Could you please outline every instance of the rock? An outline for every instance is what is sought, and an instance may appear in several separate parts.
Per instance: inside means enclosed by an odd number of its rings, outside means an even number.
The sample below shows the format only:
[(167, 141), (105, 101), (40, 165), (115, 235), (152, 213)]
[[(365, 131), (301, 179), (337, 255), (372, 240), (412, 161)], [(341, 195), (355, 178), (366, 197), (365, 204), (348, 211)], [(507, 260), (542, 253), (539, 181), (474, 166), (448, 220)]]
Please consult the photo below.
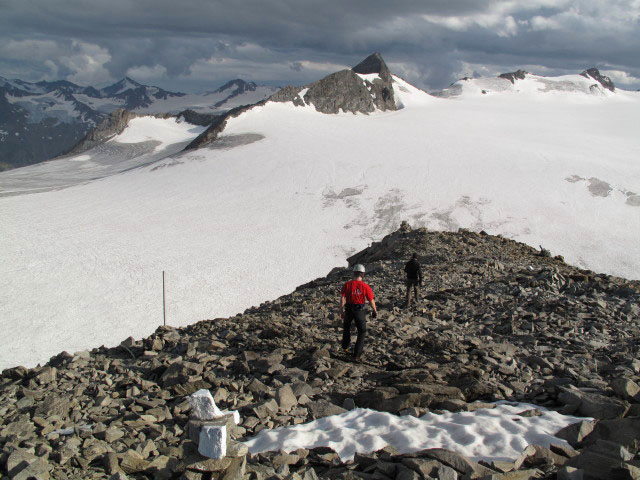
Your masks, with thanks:
[(103, 440), (108, 443), (112, 443), (121, 438), (126, 434), (120, 429), (112, 427), (100, 432), (95, 433), (96, 438)]
[(170, 365), (162, 375), (160, 379), (161, 384), (165, 388), (175, 385), (187, 383), (191, 375), (202, 373), (202, 368), (200, 365), (189, 362), (178, 361)]
[(35, 410), (35, 415), (45, 418), (55, 415), (59, 417), (65, 417), (71, 407), (71, 402), (68, 398), (54, 395), (49, 395), (41, 402)]
[(420, 480), (424, 478), (428, 478), (409, 468), (399, 464), (397, 467), (397, 471), (395, 479), (398, 480)]
[(421, 408), (429, 407), (433, 401), (434, 397), (433, 395), (426, 393), (411, 393), (400, 395), (377, 402), (371, 404), (371, 408), (392, 413), (398, 413), (399, 411), (414, 407), (423, 407)]
[(36, 374), (35, 378), (39, 383), (43, 384), (47, 384), (55, 381), (57, 377), (57, 368), (49, 366), (45, 366)]
[(149, 462), (144, 459), (141, 455), (134, 450), (128, 449), (122, 456), (120, 462), (120, 467), (124, 473), (131, 474), (145, 471), (149, 467)]
[(436, 477), (440, 480), (458, 480), (458, 473), (452, 468), (444, 465), (440, 465), (436, 470)]
[(246, 456), (241, 456), (243, 457), (234, 458), (229, 465), (222, 476), (222, 480), (243, 480), (245, 475), (246, 467)]
[(122, 472), (116, 472), (116, 473), (110, 476), (109, 479), (110, 480), (128, 480), (129, 478), (127, 475)]
[(262, 395), (266, 394), (271, 390), (265, 384), (256, 378), (253, 378), (251, 382), (247, 385), (247, 390), (255, 394), (262, 394)]
[(285, 385), (276, 391), (276, 401), (277, 401), (281, 411), (287, 412), (292, 408), (297, 405), (297, 401), (296, 397), (293, 392), (291, 387), (289, 385)]
[(190, 395), (188, 398), (191, 408), (192, 415), (198, 420), (211, 420), (222, 416), (223, 414), (216, 405), (214, 399), (209, 390), (203, 389)]
[(34, 454), (24, 449), (18, 448), (13, 451), (8, 457), (4, 466), (9, 475), (14, 475), (24, 468), (38, 459)]
[(130, 120), (137, 117), (138, 115), (124, 109), (118, 109), (114, 111), (94, 129), (90, 130), (86, 136), (67, 153), (72, 154), (79, 154), (103, 143), (114, 136), (122, 133), (127, 126)]
[(226, 470), (234, 460), (234, 458), (229, 457), (218, 459), (209, 458), (198, 455), (188, 457), (185, 461), (185, 466), (186, 470), (197, 472), (221, 472)]
[(367, 408), (372, 408), (376, 409), (376, 406), (393, 397), (398, 394), (398, 390), (394, 388), (377, 388), (379, 389), (360, 392), (354, 398), (355, 403), (358, 407)]
[(587, 479), (610, 480), (611, 478), (611, 469), (622, 466), (622, 461), (591, 451), (583, 451), (577, 456), (567, 461), (566, 466), (575, 468), (584, 472)]
[(592, 78), (602, 85), (604, 88), (613, 92), (615, 91), (615, 86), (613, 82), (609, 77), (601, 75), (601, 74), (597, 68), (591, 68), (582, 72), (580, 75), (587, 78)]
[(279, 407), (278, 403), (273, 399), (269, 399), (260, 405), (252, 409), (258, 419), (262, 420), (270, 416), (278, 414)]
[(306, 406), (310, 413), (312, 418), (316, 419), (328, 416), (341, 414), (347, 411), (343, 408), (329, 402), (325, 400), (310, 401)]
[(539, 478), (543, 478), (544, 474), (541, 470), (535, 469), (529, 469), (527, 470), (521, 470), (503, 473), (498, 473), (484, 476), (480, 477), (480, 480), (527, 480)]
[(640, 467), (633, 465), (629, 464), (625, 464), (620, 467), (614, 467), (611, 471), (611, 480), (640, 480)]
[(296, 397), (300, 397), (301, 395), (305, 395), (309, 397), (314, 395), (313, 394), (313, 388), (309, 385), (307, 383), (301, 382), (294, 382), (291, 387), (293, 392)]
[(276, 468), (282, 465), (294, 465), (300, 461), (300, 456), (293, 454), (286, 454), (282, 453), (277, 455), (272, 459), (272, 463)]
[(566, 440), (571, 446), (575, 447), (580, 444), (584, 438), (592, 432), (595, 426), (595, 422), (591, 421), (579, 421), (581, 422), (574, 423), (567, 426), (555, 433), (556, 437)]
[(200, 431), (198, 451), (203, 456), (214, 459), (221, 459), (225, 457), (227, 448), (227, 431), (226, 426), (210, 425), (204, 425)]
[(467, 407), (467, 403), (463, 400), (457, 399), (448, 399), (439, 403), (438, 407), (443, 410), (448, 410), (446, 411), (454, 412), (465, 411)]
[(560, 392), (558, 396), (558, 401), (564, 404), (575, 405), (577, 413), (583, 416), (599, 419), (611, 419), (624, 416), (629, 407), (627, 403), (617, 399), (594, 393), (588, 393), (559, 386)]
[(549, 449), (538, 445), (528, 445), (521, 455), (515, 460), (514, 465), (516, 470), (521, 468), (523, 464), (531, 466), (544, 465), (562, 465), (566, 462), (567, 458), (561, 455), (556, 454)]
[(114, 474), (120, 471), (117, 455), (113, 452), (107, 452), (103, 457), (103, 462), (105, 470), (109, 474)]
[(523, 70), (518, 70), (515, 72), (503, 73), (497, 76), (500, 78), (503, 78), (510, 81), (513, 85), (515, 82), (515, 80), (520, 79), (522, 80), (526, 78), (527, 72)]
[(584, 445), (593, 445), (599, 440), (605, 440), (617, 443), (623, 446), (632, 453), (637, 453), (640, 448), (640, 418), (636, 417), (630, 418), (610, 420), (604, 420), (597, 423), (590, 434), (583, 439)]
[(573, 467), (567, 467), (564, 467), (557, 472), (557, 480), (584, 480), (584, 474), (583, 470), (577, 469)]
[(496, 473), (490, 469), (468, 459), (464, 455), (446, 449), (434, 448), (417, 452), (422, 456), (426, 456), (454, 469), (458, 472), (464, 474), (472, 474), (480, 476), (490, 475)]
[(352, 410), (356, 408), (355, 402), (353, 398), (345, 398), (345, 399), (343, 402), (342, 408), (344, 408), (346, 410)]
[(626, 378), (618, 378), (611, 381), (611, 386), (618, 396), (626, 400), (640, 402), (640, 386), (631, 380)]

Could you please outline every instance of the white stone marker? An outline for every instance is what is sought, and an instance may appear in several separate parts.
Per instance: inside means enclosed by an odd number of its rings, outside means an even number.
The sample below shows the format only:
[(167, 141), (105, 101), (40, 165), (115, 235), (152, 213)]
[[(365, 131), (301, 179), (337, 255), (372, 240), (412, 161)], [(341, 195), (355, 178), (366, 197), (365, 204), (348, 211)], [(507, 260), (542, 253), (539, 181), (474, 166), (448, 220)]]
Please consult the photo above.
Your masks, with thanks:
[(211, 420), (223, 416), (223, 414), (216, 405), (214, 400), (209, 390), (205, 389), (202, 389), (189, 396), (188, 400), (192, 408), (192, 413), (195, 418), (199, 420)]
[(200, 433), (198, 450), (200, 454), (206, 457), (214, 459), (221, 459), (225, 457), (227, 448), (226, 441), (227, 434), (226, 431), (226, 426), (222, 426), (204, 425), (201, 430)]
[(202, 389), (197, 391), (188, 397), (189, 402), (192, 408), (192, 414), (197, 420), (201, 420), (203, 421), (216, 419), (228, 415), (233, 415), (233, 418), (236, 425), (240, 423), (241, 418), (239, 412), (236, 410), (230, 411), (226, 410), (222, 411), (216, 406), (214, 399), (209, 390), (205, 389)]

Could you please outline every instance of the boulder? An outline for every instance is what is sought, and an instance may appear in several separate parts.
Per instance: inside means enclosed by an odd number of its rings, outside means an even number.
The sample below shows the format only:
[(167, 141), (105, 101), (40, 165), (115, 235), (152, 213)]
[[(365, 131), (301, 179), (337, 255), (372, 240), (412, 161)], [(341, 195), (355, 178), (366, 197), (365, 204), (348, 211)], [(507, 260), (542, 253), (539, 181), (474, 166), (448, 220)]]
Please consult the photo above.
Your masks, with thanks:
[(201, 428), (199, 437), (198, 452), (203, 456), (214, 459), (221, 459), (226, 456), (227, 444), (227, 430), (225, 425), (205, 425)]
[(191, 406), (191, 414), (198, 420), (211, 420), (222, 416), (222, 413), (216, 405), (214, 399), (209, 390), (201, 389), (189, 396), (188, 399)]
[(341, 414), (347, 411), (343, 408), (339, 406), (329, 402), (325, 400), (318, 400), (316, 401), (312, 401), (305, 405), (305, 406), (309, 411), (312, 417), (312, 418), (316, 419), (328, 416)]
[(276, 400), (278, 403), (280, 410), (285, 412), (296, 406), (298, 402), (294, 394), (290, 385), (284, 385), (276, 391)]
[(576, 389), (571, 389), (564, 387), (557, 387), (561, 390), (558, 396), (558, 401), (566, 405), (571, 405), (579, 415), (599, 419), (612, 419), (622, 417), (627, 411), (629, 407), (628, 403), (615, 398), (605, 396), (600, 394), (584, 392)]

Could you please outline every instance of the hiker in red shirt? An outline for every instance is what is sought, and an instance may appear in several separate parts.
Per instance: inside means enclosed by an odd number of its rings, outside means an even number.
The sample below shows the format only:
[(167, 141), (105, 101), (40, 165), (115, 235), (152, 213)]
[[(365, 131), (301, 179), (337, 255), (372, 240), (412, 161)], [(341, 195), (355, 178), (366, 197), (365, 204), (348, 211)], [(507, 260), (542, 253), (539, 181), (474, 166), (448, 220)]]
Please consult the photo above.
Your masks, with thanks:
[(372, 317), (377, 318), (377, 310), (373, 292), (370, 286), (363, 281), (365, 269), (363, 265), (358, 264), (353, 267), (353, 273), (354, 279), (345, 283), (341, 290), (340, 307), (340, 314), (343, 321), (343, 332), (342, 347), (345, 352), (349, 352), (351, 322), (355, 321), (358, 333), (353, 355), (355, 360), (359, 361), (363, 350), (365, 333), (366, 333), (366, 312), (364, 308), (365, 301), (368, 301), (373, 311)]

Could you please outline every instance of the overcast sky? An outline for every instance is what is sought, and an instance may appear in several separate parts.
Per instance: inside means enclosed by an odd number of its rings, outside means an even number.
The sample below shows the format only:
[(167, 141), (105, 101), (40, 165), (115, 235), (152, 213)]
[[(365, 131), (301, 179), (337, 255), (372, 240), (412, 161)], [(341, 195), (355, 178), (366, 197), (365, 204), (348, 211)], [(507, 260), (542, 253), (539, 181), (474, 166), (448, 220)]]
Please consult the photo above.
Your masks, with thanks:
[(41, 0), (0, 0), (0, 76), (31, 81), (65, 79), (83, 85), (103, 86), (127, 75), (138, 81), (177, 91), (199, 91), (216, 88), (233, 77), (270, 85), (303, 84), (340, 69), (353, 66), (373, 51), (380, 51), (393, 72), (427, 90), (440, 89), (463, 76), (487, 76), (521, 68), (540, 75), (577, 73), (594, 66), (609, 75), (620, 88), (640, 89), (640, 0), (421, 0)]

